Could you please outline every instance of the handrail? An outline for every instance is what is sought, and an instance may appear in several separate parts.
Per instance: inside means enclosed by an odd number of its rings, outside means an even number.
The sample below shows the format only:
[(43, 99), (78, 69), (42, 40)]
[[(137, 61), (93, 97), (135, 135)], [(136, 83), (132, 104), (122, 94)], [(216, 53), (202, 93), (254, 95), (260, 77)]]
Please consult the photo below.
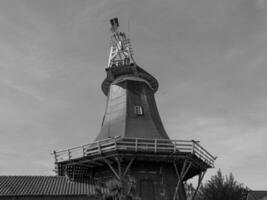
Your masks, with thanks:
[(192, 140), (178, 140), (160, 139), (138, 138), (127, 138), (113, 137), (115, 138), (110, 138), (79, 146), (64, 150), (54, 151), (53, 154), (55, 158), (55, 162), (62, 162), (70, 160), (84, 157), (88, 157), (98, 155), (112, 151), (128, 151), (139, 152), (162, 153), (171, 153), (175, 154), (180, 152), (183, 153), (190, 153), (196, 156), (204, 162), (208, 163), (209, 165), (213, 167), (213, 164), (216, 158), (212, 155), (199, 144), (199, 142)]
[[(58, 153), (65, 152), (69, 150), (73, 150), (78, 149), (85, 146), (89, 146), (94, 144), (97, 142), (91, 142), (93, 143), (89, 143), (81, 145), (67, 149), (62, 149), (64, 150), (55, 151)], [(119, 138), (119, 136), (117, 136), (113, 138), (109, 138), (101, 140), (98, 142), (103, 142), (115, 139), (115, 138)], [(54, 152), (50, 153), (53, 154), (54, 154)]]
[(196, 142), (194, 141), (193, 141), (197, 147), (201, 148), (202, 150), (215, 160), (217, 158), (212, 155), (206, 150)]

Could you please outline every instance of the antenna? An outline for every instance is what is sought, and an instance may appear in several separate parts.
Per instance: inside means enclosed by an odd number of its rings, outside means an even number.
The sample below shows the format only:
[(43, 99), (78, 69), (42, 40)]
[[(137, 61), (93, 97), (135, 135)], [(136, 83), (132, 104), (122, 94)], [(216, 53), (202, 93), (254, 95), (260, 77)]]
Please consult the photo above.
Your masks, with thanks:
[(108, 63), (108, 67), (112, 67), (128, 65), (135, 63), (133, 57), (133, 53), (129, 38), (127, 38), (125, 33), (123, 32), (118, 31), (119, 27), (119, 23), (118, 18), (111, 18), (110, 21), (111, 28), (110, 29), (112, 33), (111, 40), (111, 46), (109, 58)]

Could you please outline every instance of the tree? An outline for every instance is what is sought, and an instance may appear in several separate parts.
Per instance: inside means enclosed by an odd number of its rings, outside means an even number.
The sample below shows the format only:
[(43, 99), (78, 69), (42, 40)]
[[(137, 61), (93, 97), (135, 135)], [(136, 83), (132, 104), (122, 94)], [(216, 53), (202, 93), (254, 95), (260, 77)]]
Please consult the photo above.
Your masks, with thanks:
[(238, 183), (234, 178), (233, 174), (231, 172), (229, 176), (223, 176), (220, 169), (219, 169), (216, 175), (212, 176), (210, 180), (200, 187), (198, 194), (196, 198), (198, 200), (245, 200), (249, 189), (242, 184)]
[(135, 188), (135, 181), (133, 178), (129, 177), (124, 177), (119, 181), (115, 179), (112, 179), (103, 183), (98, 183), (95, 188), (96, 194), (90, 196), (90, 198), (100, 200), (140, 200), (140, 198), (136, 195)]
[(113, 179), (106, 183), (106, 185), (109, 191), (109, 197), (112, 197), (112, 200), (139, 200), (140, 198), (136, 195), (135, 188), (135, 180), (131, 177), (128, 176), (121, 179), (121, 181), (120, 181)]

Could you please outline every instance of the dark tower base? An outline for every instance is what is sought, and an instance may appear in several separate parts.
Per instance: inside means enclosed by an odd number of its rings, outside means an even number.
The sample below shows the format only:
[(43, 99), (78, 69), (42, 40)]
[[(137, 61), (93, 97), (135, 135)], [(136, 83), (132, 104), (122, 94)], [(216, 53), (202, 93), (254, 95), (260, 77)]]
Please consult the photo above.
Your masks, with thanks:
[[(175, 190), (177, 183), (177, 179), (173, 165), (171, 163), (169, 164), (157, 162), (149, 162), (145, 161), (141, 162), (135, 160), (132, 165), (123, 179), (128, 183), (125, 189), (129, 191), (132, 190), (135, 195), (139, 196), (143, 200), (161, 200), (165, 199), (168, 200), (172, 200)], [(110, 169), (103, 167), (102, 169), (100, 168), (98, 172), (96, 178), (100, 181), (106, 182), (110, 181), (114, 182), (114, 176)], [(182, 184), (179, 189), (179, 200), (185, 200), (185, 192), (184, 187)], [(123, 172), (126, 170), (127, 164), (131, 161), (125, 162), (127, 161), (121, 163), (121, 167)], [(116, 177), (115, 181), (119, 181)], [(115, 165), (113, 169), (116, 169)]]

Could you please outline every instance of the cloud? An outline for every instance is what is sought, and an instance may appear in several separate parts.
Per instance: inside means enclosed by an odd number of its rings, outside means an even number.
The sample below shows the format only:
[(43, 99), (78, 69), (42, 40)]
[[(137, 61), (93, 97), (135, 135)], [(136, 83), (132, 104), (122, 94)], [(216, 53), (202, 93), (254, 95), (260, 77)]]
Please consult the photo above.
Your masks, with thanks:
[[(216, 169), (210, 171), (207, 178), (219, 168), (228, 173), (233, 172), (237, 179), (247, 184), (253, 189), (262, 189), (267, 184), (258, 180), (264, 176), (266, 163), (259, 164), (266, 153), (264, 146), (266, 127), (266, 101), (267, 95), (265, 87), (266, 69), (266, 1), (236, 0), (205, 0), (157, 1), (153, 0), (137, 1), (71, 1), (62, 0), (48, 1), (25, 0), (23, 1), (4, 1), (0, 3), (0, 39), (1, 43), (0, 52), (0, 143), (6, 150), (0, 155), (11, 166), (21, 166), (21, 172), (14, 168), (5, 172), (7, 165), (1, 163), (1, 170), (6, 173), (33, 174), (52, 172), (52, 163), (49, 156), (50, 150), (79, 145), (93, 140), (99, 131), (105, 104), (105, 98), (100, 89), (101, 82), (105, 76), (104, 69), (107, 63), (109, 39), (109, 17), (119, 16), (122, 30), (128, 32), (128, 19), (130, 23), (130, 34), (137, 64), (153, 74), (159, 79), (160, 87), (156, 95), (159, 109), (165, 126), (170, 136), (179, 139), (198, 139), (206, 149), (219, 157), (216, 163)], [(23, 164), (24, 160), (23, 155), (27, 157), (29, 164)], [(32, 171), (22, 171), (32, 167)], [(8, 155), (12, 155), (13, 159), (8, 159)]]

